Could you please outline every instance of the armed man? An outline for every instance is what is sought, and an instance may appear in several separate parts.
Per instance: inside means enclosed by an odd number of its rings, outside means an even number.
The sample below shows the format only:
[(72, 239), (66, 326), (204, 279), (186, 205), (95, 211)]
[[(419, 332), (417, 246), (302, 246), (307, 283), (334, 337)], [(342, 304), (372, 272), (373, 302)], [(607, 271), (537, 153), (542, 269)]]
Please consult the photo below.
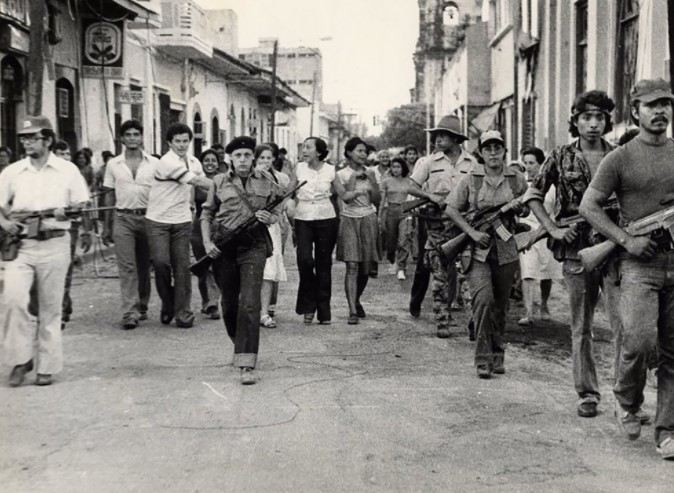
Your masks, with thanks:
[[(427, 220), (428, 236), (425, 247), (425, 260), (432, 270), (432, 285), (433, 307), (437, 328), (437, 337), (447, 339), (450, 335), (449, 327), (457, 325), (452, 318), (450, 308), (457, 291), (457, 272), (454, 262), (448, 262), (439, 250), (439, 246), (449, 239), (451, 223), (447, 220), (443, 221), (441, 209), (445, 206), (446, 198), (458, 184), (461, 178), (470, 171), (476, 163), (475, 158), (464, 150), (461, 145), (467, 138), (462, 132), (461, 122), (457, 116), (449, 115), (442, 118), (435, 128), (426, 129), (430, 134), (431, 141), (436, 152), (416, 164), (410, 177), (412, 182), (408, 189), (408, 193), (416, 197), (429, 199), (433, 204), (433, 209), (424, 211), (425, 215), (432, 214), (438, 218)], [(418, 307), (410, 303), (410, 312), (418, 317)]]
[[(601, 137), (612, 129), (611, 113), (615, 106), (613, 100), (603, 91), (593, 90), (578, 95), (572, 105), (569, 130), (572, 136), (578, 138), (572, 142), (553, 149), (534, 178), (524, 199), (543, 227), (549, 232), (551, 239), (549, 244), (556, 260), (563, 263), (563, 273), (568, 292), (571, 315), (571, 329), (574, 385), (579, 397), (577, 412), (580, 417), (596, 417), (600, 394), (592, 346), (592, 324), (600, 287), (605, 293), (609, 322), (614, 333), (618, 332), (619, 319), (616, 310), (619, 294), (614, 270), (607, 270), (604, 278), (602, 271), (585, 272), (579, 258), (578, 251), (592, 244), (592, 230), (586, 222), (567, 227), (560, 226), (564, 219), (577, 215), (580, 203), (601, 161), (615, 147)], [(543, 204), (546, 193), (554, 184), (556, 191), (553, 219), (548, 215)]]
[[(673, 95), (668, 81), (657, 79), (637, 81), (631, 92), (631, 118), (641, 128), (638, 136), (603, 159), (581, 203), (580, 212), (590, 224), (621, 248), (619, 255), (621, 282), (621, 296), (620, 313), (623, 325), (623, 335), (617, 380), (614, 388), (619, 426), (628, 438), (634, 440), (639, 437), (642, 423), (638, 414), (643, 401), (648, 356), (658, 344), (659, 357), (655, 435), (656, 449), (664, 459), (674, 460), (674, 240), (672, 236), (674, 179), (674, 141), (666, 135), (672, 116)], [(619, 225), (614, 223), (602, 208), (612, 194), (617, 196), (621, 221)]]
[[(63, 366), (61, 327), (61, 308), (66, 276), (70, 261), (69, 213), (85, 204), (90, 199), (87, 186), (77, 167), (72, 163), (54, 155), (51, 150), (56, 140), (51, 122), (44, 116), (26, 117), (18, 134), (27, 157), (8, 166), (0, 175), (0, 227), (6, 233), (19, 239), (18, 251), (12, 252), (2, 251), (6, 261), (4, 297), (6, 309), (3, 324), (5, 361), (14, 367), (9, 378), (9, 385), (16, 388), (24, 381), (25, 375), (37, 367), (36, 385), (51, 385), (53, 375), (59, 373)], [(29, 293), (34, 280), (37, 284), (37, 293), (39, 308), (37, 333), (28, 311)], [(37, 339), (37, 354), (34, 354), (34, 343)]]

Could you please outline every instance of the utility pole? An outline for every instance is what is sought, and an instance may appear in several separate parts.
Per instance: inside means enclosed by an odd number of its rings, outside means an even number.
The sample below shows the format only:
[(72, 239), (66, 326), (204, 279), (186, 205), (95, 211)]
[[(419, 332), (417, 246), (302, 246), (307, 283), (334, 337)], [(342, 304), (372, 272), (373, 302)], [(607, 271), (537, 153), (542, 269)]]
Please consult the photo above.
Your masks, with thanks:
[(311, 105), (310, 128), (309, 137), (313, 136), (314, 112), (315, 99), (317, 79), (317, 73), (318, 72), (314, 71), (313, 76), (312, 94)]
[(275, 142), (275, 123), (276, 101), (276, 80), (277, 64), (278, 44), (278, 40), (275, 40), (273, 45), (272, 66), (272, 76), (271, 99), (271, 121), (270, 142), (273, 143)]
[(31, 25), (30, 32), (30, 51), (27, 60), (27, 72), (31, 75), (28, 78), (28, 113), (32, 115), (40, 115), (42, 111), (44, 64), (45, 41), (44, 22), (47, 12), (46, 1), (32, 1), (28, 3), (30, 9), (29, 13)]
[(669, 64), (669, 68), (670, 84), (674, 82), (674, 64), (672, 61), (674, 54), (674, 0), (668, 0), (667, 4), (668, 6), (668, 15), (669, 51), (670, 55)]

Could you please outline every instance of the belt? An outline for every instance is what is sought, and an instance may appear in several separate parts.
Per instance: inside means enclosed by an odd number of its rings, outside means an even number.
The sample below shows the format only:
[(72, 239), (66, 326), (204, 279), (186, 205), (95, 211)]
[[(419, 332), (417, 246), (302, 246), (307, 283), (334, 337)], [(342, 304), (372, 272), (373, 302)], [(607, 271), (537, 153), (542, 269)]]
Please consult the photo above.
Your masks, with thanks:
[(137, 209), (117, 209), (117, 212), (121, 214), (144, 215), (146, 214), (146, 209), (144, 208), (139, 208)]
[(30, 238), (39, 241), (43, 241), (58, 237), (62, 237), (66, 235), (66, 230), (46, 230), (44, 231), (39, 231), (36, 237)]

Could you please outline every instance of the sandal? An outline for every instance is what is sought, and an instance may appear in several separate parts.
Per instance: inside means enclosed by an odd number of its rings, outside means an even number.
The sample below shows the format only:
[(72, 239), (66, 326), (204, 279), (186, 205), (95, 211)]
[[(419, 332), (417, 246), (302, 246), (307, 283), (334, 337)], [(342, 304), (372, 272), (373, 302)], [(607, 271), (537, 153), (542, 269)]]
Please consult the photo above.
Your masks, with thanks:
[(266, 314), (261, 317), (260, 321), (260, 325), (266, 328), (275, 328), (277, 327), (276, 323), (271, 316), (270, 316)]
[(304, 314), (304, 324), (308, 325), (312, 324), (314, 317), (314, 313), (307, 313), (309, 314)]

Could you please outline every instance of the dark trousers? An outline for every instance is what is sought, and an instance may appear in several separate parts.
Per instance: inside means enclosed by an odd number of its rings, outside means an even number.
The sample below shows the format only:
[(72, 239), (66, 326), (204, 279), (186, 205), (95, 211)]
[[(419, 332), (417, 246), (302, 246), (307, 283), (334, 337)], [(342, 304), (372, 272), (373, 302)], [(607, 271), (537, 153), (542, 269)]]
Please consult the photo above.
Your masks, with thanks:
[(312, 314), (316, 312), (319, 321), (331, 321), (331, 310), (330, 306), (331, 294), (331, 278), (332, 256), (336, 243), (338, 227), (338, 218), (310, 221), (295, 220), (295, 232), (297, 244), (297, 260), (299, 275), (299, 285), (295, 310), (297, 314)]
[(221, 302), (223, 321), (228, 334), (235, 346), (233, 364), (237, 367), (255, 367), (259, 345), (259, 325), (261, 305), (261, 290), (266, 259), (266, 244), (260, 241), (256, 241), (251, 248), (233, 247), (224, 252), (212, 263), (216, 282), (221, 292)]
[(72, 300), (70, 296), (70, 290), (72, 282), (72, 278), (76, 248), (79, 235), (79, 222), (72, 222), (69, 232), (70, 236), (70, 251), (71, 261), (68, 268), (66, 276), (64, 294), (62, 302), (62, 322), (66, 322), (70, 321), (70, 317), (72, 314)]
[(194, 315), (191, 309), (191, 275), (189, 269), (190, 258), (189, 253), (191, 233), (191, 222), (175, 224), (160, 223), (147, 219), (147, 230), (151, 257), (155, 272), (155, 281), (157, 292), (162, 301), (161, 313), (175, 316), (177, 323), (186, 324), (193, 324)]
[(138, 321), (141, 315), (147, 313), (151, 290), (150, 257), (147, 233), (147, 225), (143, 216), (119, 213), (114, 223), (114, 230), (113, 235), (119, 275), (122, 301), (123, 320), (128, 321), (133, 320)]
[(418, 257), (416, 260), (416, 267), (411, 290), (410, 307), (420, 309), (422, 303), (426, 294), (430, 281), (431, 271), (430, 267), (426, 264), (424, 258), (425, 246), (428, 234), (426, 224), (423, 220), (417, 218), (417, 225)]
[[(211, 268), (198, 277), (198, 287), (202, 302), (202, 313), (212, 308), (217, 308), (218, 304), (219, 292)], [(198, 217), (193, 221), (192, 228), (192, 236), (190, 240), (193, 254), (196, 260), (198, 260), (206, 255), (200, 228), (200, 221)]]

